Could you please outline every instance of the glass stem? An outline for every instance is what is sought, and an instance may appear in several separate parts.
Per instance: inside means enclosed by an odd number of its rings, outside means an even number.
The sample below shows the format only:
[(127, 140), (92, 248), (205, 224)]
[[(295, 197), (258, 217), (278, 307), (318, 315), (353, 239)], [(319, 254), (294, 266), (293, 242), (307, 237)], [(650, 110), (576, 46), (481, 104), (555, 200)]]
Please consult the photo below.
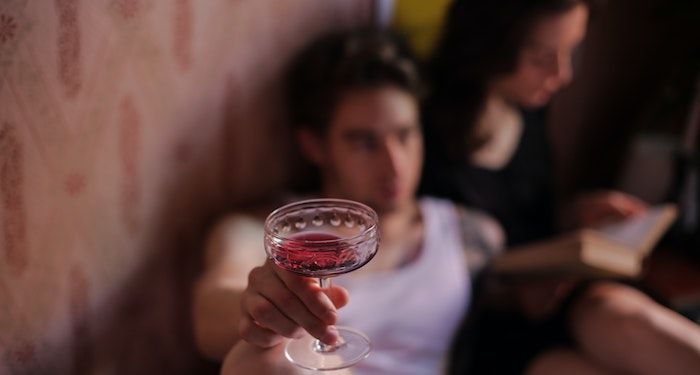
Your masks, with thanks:
[(327, 277), (320, 277), (319, 280), (319, 284), (321, 289), (326, 289), (331, 287), (331, 279)]
[[(334, 351), (337, 349), (337, 345), (332, 345), (326, 344), (317, 339), (314, 344), (314, 350), (318, 352), (325, 353), (329, 353)], [(325, 277), (319, 277), (319, 285), (321, 289), (326, 289), (331, 287), (332, 283), (331, 278)]]

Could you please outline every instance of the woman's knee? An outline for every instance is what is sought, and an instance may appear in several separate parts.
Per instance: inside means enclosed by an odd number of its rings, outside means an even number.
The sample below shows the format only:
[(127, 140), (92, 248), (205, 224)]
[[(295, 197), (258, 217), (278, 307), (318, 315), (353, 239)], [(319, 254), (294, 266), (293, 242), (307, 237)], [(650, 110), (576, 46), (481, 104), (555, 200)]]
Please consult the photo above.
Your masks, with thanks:
[(588, 335), (599, 333), (613, 334), (620, 338), (632, 338), (637, 335), (644, 332), (644, 328), (653, 324), (653, 313), (658, 307), (654, 301), (638, 290), (626, 285), (612, 282), (601, 282), (592, 285), (575, 301), (569, 315), (570, 329), (575, 336)]
[(526, 375), (584, 374), (591, 375), (605, 374), (606, 372), (595, 364), (583, 357), (580, 353), (568, 348), (555, 348), (547, 351), (539, 355), (531, 362), (526, 371)]

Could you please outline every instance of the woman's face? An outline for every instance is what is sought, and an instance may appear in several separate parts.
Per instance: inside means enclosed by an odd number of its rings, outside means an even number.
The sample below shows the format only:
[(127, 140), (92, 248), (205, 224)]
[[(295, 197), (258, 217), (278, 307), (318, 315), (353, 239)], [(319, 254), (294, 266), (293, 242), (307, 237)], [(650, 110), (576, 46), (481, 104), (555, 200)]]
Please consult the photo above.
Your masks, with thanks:
[(526, 40), (519, 54), (517, 66), (514, 71), (495, 79), (490, 87), (490, 92), (516, 104), (528, 108), (534, 108), (546, 105), (553, 94), (570, 82), (572, 75), (571, 61), (573, 52), (585, 36), (588, 17), (588, 9), (584, 4), (580, 4), (563, 13), (542, 18), (534, 24), (530, 36)]

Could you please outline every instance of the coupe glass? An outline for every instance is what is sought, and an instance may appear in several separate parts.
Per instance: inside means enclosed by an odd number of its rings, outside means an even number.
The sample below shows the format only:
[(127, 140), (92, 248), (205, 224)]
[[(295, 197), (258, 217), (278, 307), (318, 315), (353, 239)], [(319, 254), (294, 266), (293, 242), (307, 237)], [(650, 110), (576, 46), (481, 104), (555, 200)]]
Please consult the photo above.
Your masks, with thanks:
[[(379, 244), (378, 219), (376, 212), (366, 205), (353, 201), (338, 199), (313, 199), (301, 201), (284, 206), (272, 212), (265, 221), (265, 235), (264, 242), (267, 255), (280, 267), (303, 276), (319, 278), (320, 288), (328, 288), (331, 284), (331, 277), (358, 269), (371, 260), (376, 253)], [(292, 340), (286, 345), (285, 354), (288, 360), (300, 367), (313, 370), (334, 370), (350, 367), (366, 357), (371, 349), (371, 343), (367, 336), (351, 328), (337, 326), (340, 338), (335, 345), (327, 345), (309, 335), (299, 339)]]

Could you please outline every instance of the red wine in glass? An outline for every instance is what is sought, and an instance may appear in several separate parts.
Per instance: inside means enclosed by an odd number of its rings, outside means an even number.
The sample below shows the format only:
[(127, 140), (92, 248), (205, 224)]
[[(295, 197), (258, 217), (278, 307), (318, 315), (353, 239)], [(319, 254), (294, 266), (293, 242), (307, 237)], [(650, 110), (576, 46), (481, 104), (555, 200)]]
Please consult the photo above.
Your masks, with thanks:
[[(378, 219), (376, 213), (368, 206), (353, 201), (337, 199), (315, 199), (293, 203), (273, 211), (265, 221), (265, 251), (277, 266), (306, 277), (318, 277), (321, 288), (330, 287), (330, 277), (356, 270), (371, 260), (378, 250)], [(289, 341), (285, 349), (285, 355), (293, 363), (303, 368), (314, 370), (334, 370), (349, 367), (363, 359), (370, 353), (370, 340), (362, 333), (347, 327), (337, 327), (340, 338), (335, 345), (324, 344), (309, 335), (303, 338)]]
[(345, 273), (359, 268), (370, 260), (371, 253), (363, 259), (357, 251), (340, 237), (332, 234), (317, 232), (310, 232), (293, 235), (278, 248), (272, 255), (273, 259), (279, 266), (288, 270), (305, 276), (324, 277)]

